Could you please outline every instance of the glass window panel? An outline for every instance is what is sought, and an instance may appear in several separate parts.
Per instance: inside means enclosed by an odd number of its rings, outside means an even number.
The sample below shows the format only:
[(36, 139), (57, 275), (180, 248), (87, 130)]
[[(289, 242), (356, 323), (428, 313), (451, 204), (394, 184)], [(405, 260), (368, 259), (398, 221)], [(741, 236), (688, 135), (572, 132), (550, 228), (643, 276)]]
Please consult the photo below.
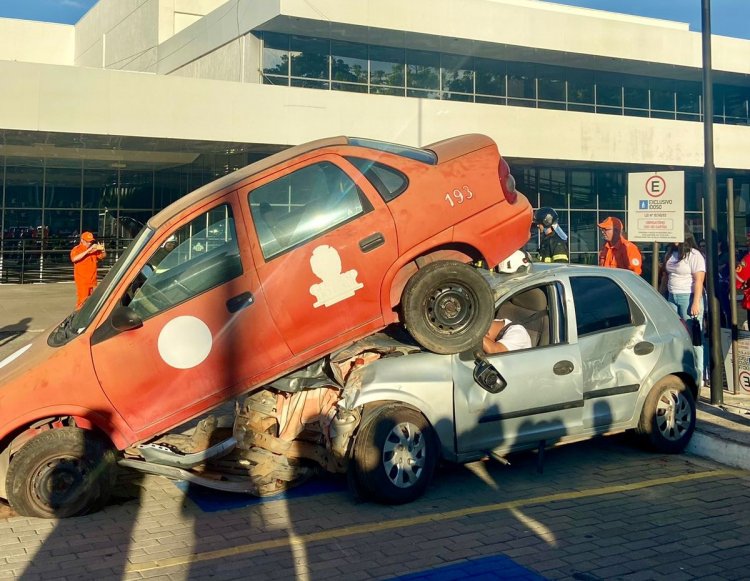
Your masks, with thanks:
[(269, 259), (360, 215), (369, 210), (364, 201), (364, 196), (353, 180), (337, 166), (329, 162), (321, 162), (298, 170), (267, 183), (250, 192), (249, 202), (255, 228), (265, 258)]
[[(104, 239), (109, 238), (108, 231), (105, 232), (104, 226), (109, 213), (103, 210), (101, 213), (97, 210), (84, 210), (82, 213), (82, 222), (81, 231), (90, 231), (98, 238)], [(102, 227), (100, 228), (100, 222)]]
[(343, 83), (339, 82), (335, 82), (331, 84), (332, 90), (338, 91), (342, 91), (358, 93), (367, 93), (368, 89), (367, 85), (361, 84)]
[(6, 241), (12, 239), (31, 239), (37, 237), (37, 227), (42, 225), (42, 211), (23, 208), (21, 209), (6, 209), (4, 217), (4, 238)]
[(615, 115), (623, 115), (623, 109), (620, 107), (598, 106), (596, 108), (596, 113), (600, 114)]
[(368, 80), (368, 62), (367, 45), (340, 41), (332, 41), (331, 45), (332, 59), (332, 79), (338, 81), (353, 82), (366, 84)]
[[(170, 169), (156, 172), (155, 177), (155, 203), (156, 209), (161, 209), (188, 193), (187, 181), (178, 169)], [(224, 175), (227, 171), (222, 171), (220, 175)]]
[(374, 94), (396, 96), (405, 96), (405, 89), (402, 87), (394, 87), (374, 86), (370, 86), (370, 93)]
[(470, 94), (474, 92), (474, 74), (470, 57), (444, 54), (441, 57), (441, 84), (444, 94), (443, 99), (451, 99), (450, 93), (463, 93)]
[(548, 206), (554, 208), (559, 214), (568, 207), (565, 171), (557, 169), (548, 169), (544, 168), (539, 170), (538, 177), (538, 188), (540, 196), (540, 206)]
[(287, 35), (272, 33), (264, 33), (263, 40), (262, 71), (264, 75), (280, 75), (285, 77), (289, 75), (289, 36)]
[(594, 105), (590, 105), (578, 104), (568, 103), (568, 111), (585, 112), (590, 112), (592, 113), (596, 111)]
[(650, 111), (647, 109), (635, 109), (625, 108), (624, 115), (634, 117), (641, 117), (646, 118), (650, 116)]
[(597, 264), (599, 232), (596, 212), (588, 211), (571, 211), (570, 215), (569, 244), (569, 249), (571, 257), (571, 262), (586, 264)]
[(748, 116), (748, 97), (747, 92), (744, 92), (740, 89), (732, 88), (727, 90), (724, 98), (725, 104), (725, 115), (736, 119), (747, 120)]
[(525, 63), (513, 63), (507, 65), (507, 73), (508, 97), (536, 100), (536, 81), (533, 71), (533, 65)]
[(537, 70), (539, 100), (565, 102), (566, 98), (566, 86), (563, 69), (552, 67), (538, 67)]
[(430, 99), (440, 99), (440, 93), (437, 91), (431, 91), (412, 89), (407, 89), (407, 96), (410, 97)]
[(670, 111), (652, 110), (650, 114), (651, 118), (666, 119), (675, 119), (676, 115), (674, 112)]
[(7, 157), (5, 192), (5, 206), (23, 208), (35, 207), (42, 208), (44, 167), (40, 159)]
[(506, 103), (511, 106), (532, 108), (536, 108), (536, 101), (532, 99), (519, 99), (509, 98)]
[(84, 169), (83, 186), (83, 208), (108, 208), (113, 209), (117, 208), (117, 199), (118, 177), (117, 170), (102, 170)]
[(570, 103), (585, 104), (594, 104), (595, 86), (593, 73), (592, 72), (569, 69), (567, 74), (568, 78), (568, 100)]
[(407, 86), (413, 88), (435, 90), (439, 89), (439, 77), (440, 57), (439, 53), (409, 50), (406, 52), (407, 68)]
[(594, 174), (590, 171), (571, 170), (570, 173), (571, 201), (571, 206), (575, 208), (596, 208), (596, 193), (594, 185)]
[(649, 93), (648, 88), (644, 87), (624, 86), (624, 105), (626, 108), (641, 109), (648, 110), (649, 106)]
[(184, 302), (210, 289), (221, 285), (242, 274), (242, 270), (231, 207), (224, 205), (213, 209), (179, 228), (173, 234), (175, 241), (166, 242), (155, 253), (130, 287), (122, 300), (123, 306), (128, 306), (144, 319)]
[(505, 96), (506, 92), (506, 66), (504, 62), (487, 59), (477, 58), (474, 62), (476, 78), (476, 93), (481, 94), (497, 96)]
[(489, 104), (502, 105), (506, 105), (508, 100), (504, 97), (492, 97), (488, 96), (476, 95), (474, 101), (477, 103)]
[(673, 112), (675, 109), (675, 94), (674, 90), (656, 89), (651, 90), (651, 108), (655, 110)]
[(124, 171), (120, 171), (120, 208), (153, 209), (153, 172), (149, 171), (140, 172)]
[(403, 49), (392, 48), (388, 47), (369, 47), (370, 69), (370, 84), (394, 87), (404, 87), (405, 53)]
[(599, 106), (612, 107), (622, 107), (622, 87), (619, 85), (604, 83), (597, 83), (596, 88), (596, 94), (597, 112), (599, 112)]
[(602, 277), (571, 277), (570, 281), (572, 289), (577, 321), (577, 331), (579, 336), (600, 332), (605, 332), (614, 328), (630, 325), (632, 320), (628, 301), (622, 289), (611, 279)]
[(677, 111), (681, 113), (700, 114), (701, 98), (701, 87), (697, 84), (687, 84), (678, 88), (677, 95)]
[(294, 77), (301, 77), (309, 79), (329, 79), (329, 41), (324, 39), (292, 36), (290, 42), (291, 75)]
[(45, 173), (45, 206), (49, 208), (79, 208), (81, 204), (82, 171), (80, 167), (76, 169), (58, 168), (48, 168)]
[(79, 234), (81, 214), (80, 210), (46, 210), (44, 217), (45, 224), (48, 228), (50, 238), (71, 238), (71, 240)]
[(269, 75), (263, 74), (263, 84), (266, 84), (278, 86), (289, 86), (289, 77), (285, 76), (281, 77), (282, 76)]
[(564, 102), (550, 101), (544, 101), (540, 100), (538, 103), (538, 107), (543, 109), (562, 110), (566, 110), (566, 105)]
[(620, 210), (625, 210), (626, 181), (624, 172), (614, 171), (597, 172), (597, 179), (596, 190), (598, 197), (598, 204), (600, 209), (605, 211)]
[(534, 168), (516, 167), (511, 164), (511, 171), (516, 181), (517, 189), (527, 197), (533, 207), (539, 207), (540, 205), (538, 199), (537, 190), (536, 169)]
[(313, 80), (309, 79), (296, 79), (292, 78), (291, 81), (291, 86), (294, 87), (308, 88), (328, 90), (330, 83), (326, 81)]

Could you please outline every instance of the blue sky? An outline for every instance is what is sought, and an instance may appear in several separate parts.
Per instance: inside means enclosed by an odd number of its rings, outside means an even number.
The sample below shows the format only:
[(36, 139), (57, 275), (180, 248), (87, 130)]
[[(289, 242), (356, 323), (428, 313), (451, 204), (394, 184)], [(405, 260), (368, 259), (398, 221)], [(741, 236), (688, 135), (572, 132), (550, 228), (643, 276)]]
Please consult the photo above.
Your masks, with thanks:
[[(701, 0), (553, 0), (557, 3), (658, 18), (688, 22), (692, 31), (699, 31), (701, 27)], [(97, 0), (0, 0), (0, 17), (18, 18), (65, 23), (75, 23)], [(712, 33), (722, 35), (750, 39), (750, 0), (711, 0)]]

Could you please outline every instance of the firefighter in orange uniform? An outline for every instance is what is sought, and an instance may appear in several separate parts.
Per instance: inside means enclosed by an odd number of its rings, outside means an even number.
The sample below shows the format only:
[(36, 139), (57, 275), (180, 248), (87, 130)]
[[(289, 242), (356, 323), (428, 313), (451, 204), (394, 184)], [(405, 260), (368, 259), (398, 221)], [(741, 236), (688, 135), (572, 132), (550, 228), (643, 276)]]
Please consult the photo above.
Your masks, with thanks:
[(600, 251), (599, 260), (599, 265), (604, 267), (628, 269), (639, 275), (642, 273), (642, 257), (640, 251), (637, 246), (622, 235), (623, 225), (620, 219), (613, 217), (608, 217), (603, 222), (598, 225), (606, 242)]
[(70, 257), (74, 267), (74, 279), (76, 286), (77, 300), (76, 309), (79, 309), (84, 302), (91, 294), (97, 283), (97, 266), (99, 261), (106, 257), (106, 252), (103, 244), (97, 244), (94, 235), (87, 231), (82, 233), (79, 244), (72, 249), (70, 253)]

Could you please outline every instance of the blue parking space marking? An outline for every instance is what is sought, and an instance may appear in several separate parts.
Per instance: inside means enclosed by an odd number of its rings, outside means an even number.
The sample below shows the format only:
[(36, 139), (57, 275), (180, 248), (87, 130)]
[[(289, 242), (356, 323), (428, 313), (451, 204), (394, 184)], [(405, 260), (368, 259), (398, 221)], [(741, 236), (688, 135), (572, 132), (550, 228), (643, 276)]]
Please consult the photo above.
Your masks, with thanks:
[(213, 512), (245, 507), (265, 502), (314, 496), (331, 493), (347, 491), (346, 478), (340, 478), (323, 476), (311, 480), (305, 484), (274, 496), (259, 498), (248, 494), (234, 493), (215, 490), (191, 484), (184, 481), (175, 482), (176, 486), (194, 503), (204, 512)]
[(501, 555), (474, 559), (393, 578), (392, 581), (450, 581), (468, 579), (475, 581), (487, 580), (544, 581), (547, 579), (519, 565), (509, 558)]

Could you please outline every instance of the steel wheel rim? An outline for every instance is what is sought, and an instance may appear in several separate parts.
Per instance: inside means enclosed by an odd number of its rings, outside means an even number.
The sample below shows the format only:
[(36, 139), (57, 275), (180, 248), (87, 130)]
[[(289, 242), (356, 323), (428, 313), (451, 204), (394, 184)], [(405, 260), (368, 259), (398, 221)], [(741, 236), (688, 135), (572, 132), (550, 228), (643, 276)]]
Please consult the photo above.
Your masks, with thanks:
[(476, 296), (469, 288), (457, 282), (448, 282), (434, 289), (427, 298), (426, 319), (436, 332), (446, 335), (452, 335), (464, 331), (473, 321), (475, 314), (475, 306), (478, 301)]
[(414, 486), (421, 478), (425, 465), (427, 452), (424, 435), (417, 426), (409, 422), (402, 422), (393, 427), (385, 439), (382, 457), (384, 469), (389, 480), (393, 485), (399, 488), (408, 488)]
[(71, 506), (80, 499), (85, 486), (86, 474), (84, 463), (79, 459), (71, 457), (51, 458), (38, 469), (29, 483), (34, 501), (42, 508), (48, 511)]
[(669, 389), (664, 392), (659, 399), (657, 405), (655, 418), (656, 422), (656, 426), (660, 433), (666, 440), (673, 441), (678, 441), (688, 432), (692, 424), (692, 410), (689, 401), (682, 391), (675, 389)]

